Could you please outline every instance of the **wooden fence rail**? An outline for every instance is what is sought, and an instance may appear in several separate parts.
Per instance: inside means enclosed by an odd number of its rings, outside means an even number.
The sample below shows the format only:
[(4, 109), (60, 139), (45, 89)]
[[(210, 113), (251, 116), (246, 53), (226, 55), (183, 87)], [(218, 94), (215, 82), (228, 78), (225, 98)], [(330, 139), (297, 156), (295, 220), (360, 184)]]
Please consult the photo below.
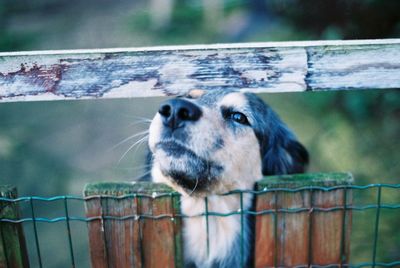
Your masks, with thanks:
[(125, 49), (107, 49), (0, 53), (0, 102), (38, 100), (44, 100), (133, 97), (176, 95), (183, 94), (194, 88), (209, 90), (220, 88), (230, 88), (258, 92), (316, 91), (324, 90), (400, 88), (400, 39), (384, 39), (380, 40), (287, 42), (277, 43), (261, 43), (179, 46)]

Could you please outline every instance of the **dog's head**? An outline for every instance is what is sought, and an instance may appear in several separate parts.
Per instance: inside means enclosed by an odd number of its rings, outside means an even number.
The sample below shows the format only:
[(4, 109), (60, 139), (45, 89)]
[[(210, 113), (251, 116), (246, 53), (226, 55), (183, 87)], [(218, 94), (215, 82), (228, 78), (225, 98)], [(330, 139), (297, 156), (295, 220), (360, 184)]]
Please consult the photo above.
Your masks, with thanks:
[(299, 173), (303, 172), (308, 162), (308, 153), (278, 116), (259, 98), (255, 94), (230, 91), (214, 91), (206, 92), (194, 90), (186, 96), (168, 100), (161, 104), (158, 112), (152, 121), (149, 132), (149, 146), (153, 155), (152, 176), (154, 181), (168, 184), (183, 194), (193, 194), (201, 195), (226, 192), (235, 189), (252, 189), (254, 183), (264, 175)]

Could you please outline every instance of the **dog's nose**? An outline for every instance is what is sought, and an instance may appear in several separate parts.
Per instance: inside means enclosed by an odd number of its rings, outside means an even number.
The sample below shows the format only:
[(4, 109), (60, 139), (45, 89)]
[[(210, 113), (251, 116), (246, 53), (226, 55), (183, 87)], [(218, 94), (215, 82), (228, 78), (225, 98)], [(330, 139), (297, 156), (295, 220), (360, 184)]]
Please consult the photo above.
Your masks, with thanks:
[(180, 99), (173, 99), (165, 101), (161, 104), (158, 112), (161, 116), (164, 125), (169, 127), (175, 129), (184, 125), (188, 121), (196, 121), (201, 117), (202, 113), (200, 108), (194, 104), (186, 100)]

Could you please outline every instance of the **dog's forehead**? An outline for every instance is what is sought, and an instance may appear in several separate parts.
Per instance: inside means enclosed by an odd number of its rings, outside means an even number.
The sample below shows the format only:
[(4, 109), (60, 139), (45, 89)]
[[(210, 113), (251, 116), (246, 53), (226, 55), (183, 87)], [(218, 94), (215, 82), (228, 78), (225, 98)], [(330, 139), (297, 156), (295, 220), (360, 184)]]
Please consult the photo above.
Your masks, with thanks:
[(245, 105), (246, 101), (245, 95), (242, 93), (237, 92), (239, 91), (229, 90), (212, 90), (214, 91), (209, 91), (204, 94), (195, 101), (201, 105), (210, 107), (218, 105)]

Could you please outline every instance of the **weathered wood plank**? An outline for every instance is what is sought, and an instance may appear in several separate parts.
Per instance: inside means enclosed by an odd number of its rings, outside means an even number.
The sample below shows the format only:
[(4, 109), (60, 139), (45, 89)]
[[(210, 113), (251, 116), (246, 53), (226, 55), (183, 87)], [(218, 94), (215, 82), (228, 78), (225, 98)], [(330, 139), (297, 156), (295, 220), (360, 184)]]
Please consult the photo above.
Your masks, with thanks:
[[(309, 215), (305, 210), (304, 212), (288, 213), (278, 213), (277, 218), (277, 249), (276, 264), (279, 268), (280, 266), (291, 267), (307, 264), (308, 262), (308, 251), (309, 243), (308, 238), (310, 234), (310, 228)], [(297, 193), (283, 192), (278, 194), (277, 203), (277, 209), (310, 209), (310, 197), (311, 193), (308, 191), (295, 192)]]
[[(348, 263), (350, 252), (350, 248), (351, 212), (349, 211), (338, 210), (336, 211), (314, 211), (311, 220), (312, 220), (311, 241), (312, 248), (311, 263), (315, 265), (323, 265), (327, 263), (333, 263), (337, 264)], [(351, 190), (347, 190), (346, 195), (344, 190), (341, 189), (332, 191), (328, 194), (322, 191), (314, 191), (313, 194), (312, 205), (315, 207), (327, 209), (335, 207), (342, 207), (346, 203), (349, 207), (352, 198), (351, 194)], [(327, 233), (325, 230), (333, 230)], [(347, 228), (342, 228), (344, 224)], [(326, 241), (331, 243), (327, 245)], [(341, 241), (344, 237), (345, 241)]]
[[(293, 192), (278, 190), (283, 188), (288, 189), (294, 189), (302, 187), (315, 186), (328, 187), (351, 184), (353, 180), (351, 174), (333, 173), (329, 174), (308, 174), (285, 176), (267, 177), (256, 185), (258, 190), (268, 189), (272, 191), (256, 196), (256, 212), (269, 210), (273, 212), (256, 216), (256, 222), (255, 267), (284, 267), (322, 265), (340, 265), (348, 261), (351, 216), (350, 212), (340, 209), (345, 205), (344, 188), (330, 191), (313, 190), (307, 189)], [(351, 197), (350, 190), (347, 190), (346, 205), (351, 204)], [(318, 209), (324, 209), (329, 211), (322, 211)]]
[[(100, 220), (95, 220), (88, 223), (89, 242), (90, 248), (89, 248), (92, 266), (98, 268), (107, 268), (108, 266), (106, 244), (105, 235), (104, 220), (102, 219)], [(100, 198), (95, 198), (89, 200), (85, 202), (86, 213), (86, 217), (90, 218), (95, 217), (102, 216), (102, 207)]]
[(260, 43), (161, 47), (130, 49), (108, 49), (61, 51), (23, 52), (0, 53), (0, 102), (17, 101), (69, 99), (136, 97), (174, 95), (184, 94), (189, 90), (195, 88), (210, 90), (218, 88), (230, 88), (256, 92), (276, 92), (299, 91), (384, 88), (400, 88), (400, 39), (381, 40), (287, 42), (279, 43)]
[[(168, 187), (163, 184), (139, 183), (100, 183), (88, 184), (85, 188), (84, 195), (88, 198), (86, 202), (86, 211), (87, 217), (101, 217), (101, 219), (90, 221), (88, 225), (89, 229), (89, 237), (92, 267), (182, 267), (182, 250), (180, 233), (181, 225), (181, 218), (172, 216), (179, 213), (179, 197)], [(132, 196), (125, 198), (114, 198), (137, 193), (137, 197)], [(147, 216), (154, 217), (163, 216), (160, 218), (150, 218)]]
[[(0, 268), (12, 268), (29, 267), (29, 262), (26, 245), (22, 224), (18, 223), (2, 222), (0, 224)], [(19, 209), (17, 204), (0, 200), (0, 219), (19, 220)], [(13, 199), (17, 198), (17, 191), (15, 187), (9, 186), (0, 186), (0, 197), (4, 198)]]

